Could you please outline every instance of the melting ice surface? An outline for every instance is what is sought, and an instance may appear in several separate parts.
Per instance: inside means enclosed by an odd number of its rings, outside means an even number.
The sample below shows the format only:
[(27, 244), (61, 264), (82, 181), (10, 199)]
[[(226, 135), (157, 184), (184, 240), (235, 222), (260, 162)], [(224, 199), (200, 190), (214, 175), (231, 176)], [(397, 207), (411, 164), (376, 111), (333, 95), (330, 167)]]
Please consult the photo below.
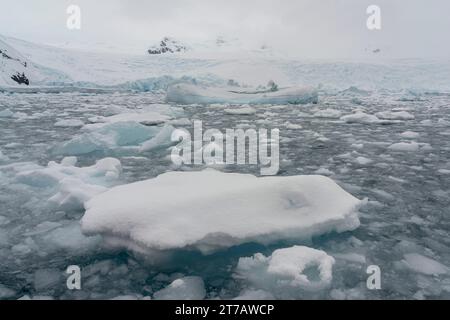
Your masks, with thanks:
[[(242, 107), (219, 104), (177, 106), (165, 104), (164, 95), (156, 93), (117, 93), (113, 94), (77, 93), (0, 94), (0, 298), (54, 298), (58, 299), (133, 298), (235, 298), (239, 299), (292, 298), (356, 299), (387, 298), (450, 298), (450, 252), (448, 211), (450, 204), (450, 95), (435, 93), (411, 95), (405, 92), (378, 91), (360, 93), (356, 89), (338, 93), (322, 93), (318, 104), (292, 105), (250, 105), (252, 112), (229, 112)], [(360, 225), (305, 237), (275, 237), (266, 243), (253, 237), (244, 241), (240, 229), (229, 244), (217, 250), (200, 250), (172, 244), (183, 234), (181, 229), (170, 238), (161, 221), (160, 229), (170, 250), (156, 259), (146, 251), (107, 245), (101, 235), (127, 232), (133, 229), (137, 212), (131, 212), (129, 229), (111, 224), (107, 213), (97, 216), (103, 220), (84, 236), (79, 225), (85, 213), (82, 203), (90, 199), (89, 207), (124, 185), (153, 178), (170, 171), (200, 171), (206, 167), (177, 167), (170, 160), (170, 133), (173, 127), (191, 128), (191, 121), (202, 120), (205, 128), (280, 128), (280, 181), (299, 175), (326, 175), (338, 184), (347, 199), (368, 199), (368, 203), (359, 209)], [(66, 286), (66, 268), (74, 263), (82, 269), (82, 290), (69, 291)], [(381, 268), (381, 290), (368, 290), (366, 268), (374, 264)], [(259, 175), (259, 167), (250, 166), (224, 166), (218, 169), (223, 172)], [(170, 198), (174, 206), (187, 203), (185, 194), (173, 193)], [(271, 205), (288, 211), (290, 195), (284, 200)], [(216, 201), (223, 215), (226, 208), (236, 210), (228, 201)], [(137, 237), (135, 243), (155, 244), (157, 240)], [(119, 208), (128, 203), (112, 198)], [(264, 212), (266, 199), (261, 197), (260, 209)], [(321, 203), (324, 207), (329, 199), (324, 196)], [(196, 213), (191, 206), (186, 212)], [(260, 222), (254, 212), (254, 222)]]

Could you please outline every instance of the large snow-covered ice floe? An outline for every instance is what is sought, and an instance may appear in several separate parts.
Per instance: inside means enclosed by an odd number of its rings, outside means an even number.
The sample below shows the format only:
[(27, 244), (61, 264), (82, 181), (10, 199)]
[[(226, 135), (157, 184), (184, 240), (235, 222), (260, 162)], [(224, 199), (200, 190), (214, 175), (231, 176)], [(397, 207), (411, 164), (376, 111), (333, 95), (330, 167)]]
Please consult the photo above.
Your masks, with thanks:
[(159, 251), (179, 248), (198, 249), (205, 253), (247, 242), (269, 243), (281, 239), (303, 239), (332, 231), (341, 232), (355, 229), (359, 226), (358, 209), (363, 202), (352, 196), (327, 177), (315, 175), (308, 176), (268, 177), (259, 178), (250, 174), (224, 173), (211, 169), (195, 172), (167, 172), (155, 178), (115, 187), (85, 203), (86, 212), (81, 222), (84, 234), (102, 234), (108, 244), (124, 247), (149, 254)]
[(223, 103), (246, 104), (295, 104), (318, 103), (318, 93), (314, 88), (306, 87), (296, 87), (280, 89), (275, 91), (257, 92), (259, 91), (252, 92), (248, 91), (244, 92), (238, 91), (234, 88), (205, 87), (191, 84), (180, 83), (169, 86), (167, 93), (167, 101), (182, 104), (202, 104)]
[(279, 249), (274, 251), (271, 256), (267, 257), (260, 253), (257, 253), (251, 257), (240, 258), (236, 270), (236, 277), (243, 279), (255, 288), (266, 290), (280, 298), (292, 297), (292, 294), (299, 293), (302, 291), (315, 291), (320, 290), (329, 286), (332, 280), (332, 268), (336, 260), (323, 251), (303, 246), (292, 246), (294, 247)]
[(110, 187), (116, 184), (122, 170), (121, 164), (119, 160), (114, 158), (105, 158), (97, 161), (94, 165), (86, 167), (76, 167), (77, 157), (66, 157), (59, 163), (52, 161), (48, 163), (47, 167), (42, 167), (37, 165), (25, 167), (25, 170), (20, 170), (16, 175), (16, 180), (21, 183), (32, 186), (42, 188), (54, 188), (56, 193), (48, 200), (62, 208), (82, 208), (83, 203), (88, 200), (93, 196), (105, 191)]

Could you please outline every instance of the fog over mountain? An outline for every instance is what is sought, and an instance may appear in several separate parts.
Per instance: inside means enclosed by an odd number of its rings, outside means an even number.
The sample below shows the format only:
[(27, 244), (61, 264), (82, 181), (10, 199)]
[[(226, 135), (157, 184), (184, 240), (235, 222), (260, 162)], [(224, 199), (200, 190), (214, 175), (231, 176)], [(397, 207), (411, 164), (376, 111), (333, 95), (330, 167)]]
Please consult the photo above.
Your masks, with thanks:
[[(60, 46), (96, 50), (113, 50), (129, 53), (145, 54), (149, 44), (159, 41), (166, 36), (190, 43), (210, 41), (220, 36), (239, 39), (255, 48), (266, 46), (281, 48), (301, 57), (310, 58), (346, 58), (365, 57), (377, 52), (383, 57), (403, 58), (416, 57), (445, 57), (450, 55), (450, 44), (443, 40), (445, 31), (450, 29), (450, 20), (447, 15), (450, 10), (450, 3), (445, 0), (422, 1), (418, 0), (378, 1), (355, 0), (341, 1), (329, 0), (317, 1), (309, 0), (297, 1), (287, 0), (282, 2), (270, 0), (228, 1), (208, 1), (204, 0), (188, 1), (175, 0), (167, 1), (126, 1), (122, 0), (96, 1), (79, 0), (75, 2), (55, 0), (8, 2), (1, 0), (8, 9), (0, 11), (0, 29), (2, 34), (40, 43), (55, 44)], [(70, 30), (66, 29), (67, 7), (71, 4), (76, 4), (81, 8), (82, 30)], [(367, 7), (374, 4), (381, 8), (382, 30), (371, 31), (366, 28)]]

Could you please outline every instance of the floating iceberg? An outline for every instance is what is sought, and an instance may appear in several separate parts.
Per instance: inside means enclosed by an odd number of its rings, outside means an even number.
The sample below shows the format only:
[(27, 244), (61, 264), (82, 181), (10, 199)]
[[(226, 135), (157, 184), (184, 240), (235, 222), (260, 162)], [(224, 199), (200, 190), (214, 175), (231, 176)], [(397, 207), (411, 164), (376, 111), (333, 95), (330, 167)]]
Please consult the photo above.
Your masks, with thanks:
[(450, 271), (448, 267), (432, 259), (416, 253), (410, 253), (404, 255), (404, 259), (403, 261), (406, 266), (412, 270), (419, 273), (430, 275), (436, 275), (445, 274)]
[(122, 169), (120, 161), (114, 158), (105, 158), (97, 161), (94, 165), (87, 167), (76, 167), (77, 157), (67, 157), (62, 160), (60, 164), (52, 161), (45, 167), (36, 166), (36, 167), (23, 170), (17, 173), (16, 180), (21, 183), (32, 186), (42, 188), (55, 188), (56, 192), (49, 200), (60, 207), (69, 208), (77, 208), (82, 207), (82, 204), (93, 196), (105, 191), (117, 181)]
[[(332, 268), (336, 260), (323, 251), (303, 246), (294, 246), (292, 247), (275, 250), (269, 258), (260, 253), (257, 253), (251, 257), (240, 258), (236, 270), (237, 277), (244, 279), (256, 288), (266, 290), (280, 298), (291, 297), (300, 290), (307, 291), (317, 291), (329, 286), (332, 280)], [(316, 269), (318, 276), (313, 276), (311, 269)], [(308, 275), (309, 270), (312, 274)]]
[(106, 125), (111, 124), (122, 122), (133, 122), (140, 123), (146, 125), (156, 125), (164, 123), (171, 119), (171, 116), (161, 114), (157, 112), (149, 111), (151, 112), (136, 112), (122, 113), (106, 117), (95, 117), (95, 121), (97, 123), (85, 125), (83, 128), (93, 130), (100, 128)]
[(203, 87), (190, 84), (176, 84), (169, 87), (167, 93), (167, 101), (182, 104), (205, 104), (222, 103), (245, 104), (295, 104), (318, 103), (318, 94), (315, 89), (307, 87), (297, 87), (281, 89), (276, 91), (258, 92), (245, 92), (233, 91), (237, 88), (227, 88)]
[(395, 143), (389, 146), (388, 149), (390, 150), (404, 152), (414, 152), (419, 151), (420, 146), (419, 143), (415, 142), (416, 141), (412, 141), (410, 142), (403, 142)]
[(10, 118), (14, 116), (14, 113), (9, 109), (5, 109), (0, 111), (0, 118)]
[(347, 123), (359, 123), (366, 124), (379, 123), (381, 122), (379, 118), (377, 116), (359, 111), (353, 114), (347, 115), (340, 117), (340, 121), (341, 119)]
[(256, 109), (253, 108), (247, 105), (248, 106), (243, 106), (239, 108), (227, 109), (225, 109), (225, 113), (227, 114), (236, 115), (249, 115), (254, 114), (256, 113)]
[(131, 122), (118, 122), (94, 124), (87, 128), (86, 132), (74, 137), (70, 140), (63, 143), (55, 148), (54, 153), (66, 155), (82, 155), (97, 151), (106, 152), (121, 147), (126, 147), (135, 146), (137, 152), (139, 145), (156, 136), (163, 128), (153, 126), (149, 127), (133, 121)]
[(406, 111), (382, 111), (384, 112), (380, 112), (376, 113), (376, 116), (381, 119), (392, 120), (411, 120), (415, 119), (415, 116), (410, 113)]
[(357, 210), (362, 202), (345, 191), (329, 178), (323, 176), (257, 177), (248, 174), (224, 173), (210, 169), (197, 172), (169, 172), (152, 179), (115, 187), (85, 203), (86, 212), (81, 221), (83, 232), (87, 234), (101, 234), (109, 244), (124, 247), (144, 253), (156, 253), (156, 251), (180, 248), (194, 248), (206, 253), (247, 242), (269, 243), (281, 239), (305, 239), (312, 236), (334, 231), (341, 232), (356, 229), (359, 225)]
[(323, 118), (340, 118), (342, 114), (341, 111), (334, 109), (325, 109), (317, 111), (313, 115), (314, 117)]
[(59, 127), (82, 127), (84, 124), (84, 122), (78, 119), (63, 119), (65, 120), (60, 120), (55, 123), (54, 126)]
[(190, 277), (185, 277), (174, 280), (169, 286), (154, 293), (154, 299), (159, 300), (200, 300), (205, 298), (206, 292), (202, 278), (194, 276), (188, 276)]

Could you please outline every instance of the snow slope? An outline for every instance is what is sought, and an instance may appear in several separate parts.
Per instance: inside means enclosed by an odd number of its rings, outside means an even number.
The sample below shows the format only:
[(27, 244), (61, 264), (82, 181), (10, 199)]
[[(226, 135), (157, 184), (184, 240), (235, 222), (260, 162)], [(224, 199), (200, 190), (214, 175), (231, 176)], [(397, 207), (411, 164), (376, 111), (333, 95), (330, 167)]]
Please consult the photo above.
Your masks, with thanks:
[(45, 68), (34, 63), (14, 48), (8, 44), (0, 36), (0, 85), (5, 86), (28, 85), (43, 83), (51, 79), (53, 80), (60, 79), (67, 79), (63, 75), (56, 71)]
[(17, 50), (26, 60), (32, 61), (34, 66), (46, 76), (38, 78), (40, 84), (51, 85), (62, 84), (115, 86), (119, 88), (141, 90), (152, 88), (152, 84), (160, 78), (167, 80), (167, 76), (178, 78), (186, 76), (204, 81), (224, 85), (230, 78), (242, 85), (258, 86), (273, 80), (281, 87), (304, 86), (320, 86), (324, 89), (339, 90), (355, 87), (366, 90), (382, 89), (397, 90), (405, 89), (450, 91), (450, 61), (418, 60), (384, 60), (374, 58), (358, 61), (300, 60), (272, 50), (267, 54), (266, 50), (242, 50), (238, 47), (216, 50), (191, 50), (181, 53), (149, 55), (146, 51), (139, 55), (84, 51), (71, 49), (64, 49), (46, 45), (36, 44), (12, 38), (0, 36), (0, 40)]

